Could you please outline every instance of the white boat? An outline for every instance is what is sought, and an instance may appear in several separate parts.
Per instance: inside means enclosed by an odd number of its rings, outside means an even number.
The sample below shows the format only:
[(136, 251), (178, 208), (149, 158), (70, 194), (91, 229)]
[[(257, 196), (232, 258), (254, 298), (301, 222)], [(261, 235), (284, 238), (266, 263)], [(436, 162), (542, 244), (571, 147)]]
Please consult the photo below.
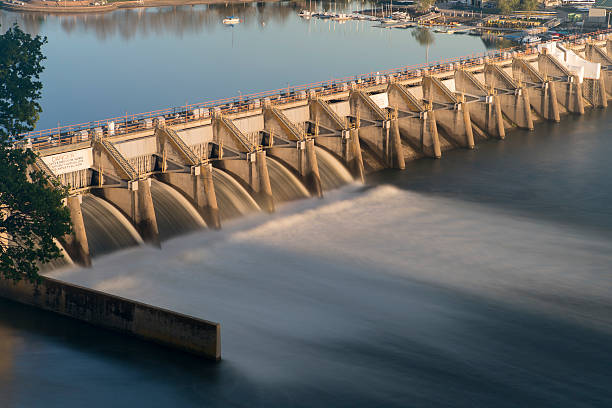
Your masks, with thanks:
[(342, 13), (338, 14), (331, 18), (334, 20), (341, 20), (339, 21), (349, 20), (352, 18), (346, 14)]
[(311, 18), (313, 16), (313, 12), (312, 12), (308, 10), (301, 10), (299, 14), (299, 17), (306, 18)]
[(239, 18), (234, 16), (229, 16), (231, 17), (227, 17), (221, 22), (226, 25), (233, 25), (241, 23)]
[(522, 37), (520, 41), (522, 45), (523, 44), (536, 44), (541, 42), (541, 38), (537, 36), (529, 35), (528, 36)]

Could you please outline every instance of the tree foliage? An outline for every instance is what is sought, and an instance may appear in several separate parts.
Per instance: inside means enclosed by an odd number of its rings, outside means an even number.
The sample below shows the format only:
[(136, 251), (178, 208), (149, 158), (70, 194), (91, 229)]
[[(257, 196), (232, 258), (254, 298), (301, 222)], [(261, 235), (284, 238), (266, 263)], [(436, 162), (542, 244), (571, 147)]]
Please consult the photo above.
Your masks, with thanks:
[(23, 132), (33, 130), (41, 111), (39, 103), (42, 87), (39, 77), (43, 70), (42, 62), (45, 58), (41, 49), (47, 39), (39, 36), (32, 37), (15, 25), (0, 35), (0, 278), (38, 280), (39, 264), (61, 257), (61, 253), (55, 242), (70, 231), (70, 220), (68, 211), (62, 203), (68, 192), (34, 165), (38, 156), (31, 150), (16, 145), (16, 136)]
[(45, 58), (41, 49), (48, 40), (39, 36), (33, 37), (21, 30), (18, 26), (14, 25), (7, 30), (5, 34), (0, 35), (0, 137), (4, 141), (10, 136), (33, 130), (42, 110), (38, 101), (41, 96), (42, 84), (38, 79), (43, 70), (42, 62)]
[(523, 10), (528, 11), (535, 10), (538, 5), (538, 0), (497, 0), (497, 5), (502, 14), (508, 14), (518, 10)]
[(521, 3), (521, 9), (527, 11), (532, 11), (537, 9), (539, 3), (538, 0), (522, 0)]
[(416, 6), (417, 4), (417, 9), (422, 12), (424, 12), (430, 10), (431, 7), (435, 4), (436, 0), (418, 0)]

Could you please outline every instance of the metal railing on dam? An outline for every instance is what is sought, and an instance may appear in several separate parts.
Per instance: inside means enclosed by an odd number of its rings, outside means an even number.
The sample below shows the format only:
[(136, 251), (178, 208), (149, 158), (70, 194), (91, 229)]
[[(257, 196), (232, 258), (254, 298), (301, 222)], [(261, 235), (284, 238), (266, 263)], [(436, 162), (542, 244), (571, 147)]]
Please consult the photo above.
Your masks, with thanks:
[[(280, 202), (306, 196), (322, 196), (324, 191), (355, 179), (363, 181), (367, 173), (386, 168), (405, 168), (405, 161), (421, 157), (440, 158), (446, 149), (472, 148), (481, 140), (506, 137), (506, 131), (514, 127), (532, 129), (536, 120), (559, 121), (563, 113), (583, 114), (585, 107), (605, 108), (612, 93), (612, 47), (608, 31), (587, 34), (564, 42), (553, 42), (521, 50), (502, 50), (466, 58), (453, 58), (426, 66), (408, 67), (301, 86), (282, 92), (278, 90), (243, 96), (243, 100), (226, 99), (164, 110), (88, 123), (29, 133), (20, 142), (40, 152), (39, 169), (59, 178), (71, 191), (69, 202), (76, 232), (63, 241), (71, 260), (89, 266), (92, 257), (142, 241), (160, 245), (160, 241), (198, 226), (219, 228), (225, 219), (260, 210), (272, 212)], [(104, 219), (112, 219), (113, 228), (99, 225)], [(96, 197), (82, 205), (83, 195)]]
[[(211, 110), (217, 110), (222, 113), (237, 113), (259, 108), (263, 98), (272, 98), (277, 105), (306, 98), (309, 91), (320, 97), (329, 97), (346, 90), (347, 86), (352, 83), (359, 88), (366, 88), (383, 80), (387, 80), (392, 77), (399, 81), (418, 78), (426, 74), (438, 74), (453, 70), (458, 67), (467, 68), (482, 64), (485, 59), (495, 63), (517, 56), (530, 55), (537, 51), (533, 48), (521, 49), (514, 47), (467, 56), (446, 58), (432, 63), (426, 63), (351, 76), (284, 88), (203, 102), (142, 113), (132, 114), (77, 124), (67, 125), (29, 132), (19, 135), (19, 139), (27, 138), (35, 149), (43, 149), (73, 142), (75, 134), (79, 138), (83, 131), (94, 132), (105, 136), (132, 132), (153, 126), (153, 121), (157, 118), (163, 117), (167, 124), (183, 123), (196, 120), (202, 116), (211, 114)], [(602, 30), (594, 32), (565, 38), (563, 41), (578, 43), (609, 34), (612, 30)], [(110, 122), (116, 126), (111, 130), (107, 128)]]

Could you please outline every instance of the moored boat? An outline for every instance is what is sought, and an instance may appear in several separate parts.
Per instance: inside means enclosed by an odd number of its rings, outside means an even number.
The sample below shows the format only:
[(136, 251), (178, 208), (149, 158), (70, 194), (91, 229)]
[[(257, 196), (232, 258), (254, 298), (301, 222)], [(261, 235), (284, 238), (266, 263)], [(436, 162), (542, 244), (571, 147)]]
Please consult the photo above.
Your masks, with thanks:
[(541, 38), (537, 36), (529, 35), (528, 35), (521, 38), (520, 41), (521, 44), (527, 44), (531, 45), (533, 44), (537, 44), (541, 42)]
[(313, 17), (313, 12), (312, 12), (308, 10), (301, 10), (298, 17), (307, 18), (307, 19)]
[(238, 24), (240, 23), (240, 19), (238, 17), (234, 16), (230, 16), (223, 19), (222, 23), (226, 25), (233, 25)]

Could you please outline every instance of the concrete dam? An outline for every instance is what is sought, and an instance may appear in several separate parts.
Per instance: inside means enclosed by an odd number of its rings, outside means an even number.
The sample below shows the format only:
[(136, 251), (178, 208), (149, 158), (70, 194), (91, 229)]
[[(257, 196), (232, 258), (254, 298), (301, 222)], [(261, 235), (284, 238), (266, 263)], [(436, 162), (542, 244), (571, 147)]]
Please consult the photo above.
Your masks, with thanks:
[[(227, 220), (258, 211), (273, 212), (280, 203), (307, 197), (322, 197), (328, 191), (353, 181), (363, 182), (368, 174), (387, 168), (404, 169), (406, 161), (422, 158), (441, 159), (445, 151), (458, 148), (473, 149), (477, 143), (491, 139), (504, 139), (512, 128), (533, 129), (536, 121), (559, 121), (567, 114), (582, 115), (586, 109), (606, 108), (612, 93), (612, 42), (606, 32), (521, 50), (494, 51), (481, 56), (453, 59), (422, 67), (388, 71), (223, 100), (29, 133), (24, 143), (41, 154), (36, 165), (71, 189), (67, 201), (74, 227), (73, 234), (62, 239), (67, 261), (87, 266), (99, 256), (143, 243), (160, 246), (169, 238), (201, 228), (219, 229)], [(217, 339), (213, 351), (218, 359), (220, 350)], [(152, 339), (169, 344), (158, 336)]]

